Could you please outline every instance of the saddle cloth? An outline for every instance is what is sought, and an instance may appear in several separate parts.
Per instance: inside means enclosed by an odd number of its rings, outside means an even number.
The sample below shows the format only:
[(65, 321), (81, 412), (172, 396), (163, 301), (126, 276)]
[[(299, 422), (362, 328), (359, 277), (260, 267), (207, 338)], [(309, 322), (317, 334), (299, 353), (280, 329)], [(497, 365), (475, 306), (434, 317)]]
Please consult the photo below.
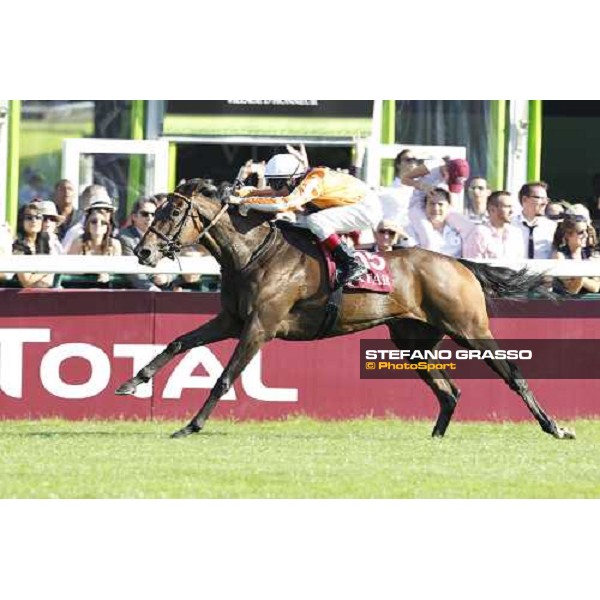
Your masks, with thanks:
[[(378, 293), (389, 293), (393, 290), (391, 273), (386, 262), (380, 254), (361, 250), (355, 250), (355, 257), (368, 267), (368, 272), (360, 278), (344, 285), (344, 290), (349, 291), (370, 291)], [(275, 226), (284, 231), (294, 231), (310, 237), (315, 241), (325, 257), (331, 289), (335, 287), (336, 266), (329, 250), (322, 244), (317, 239), (306, 227), (294, 222), (290, 222), (284, 219), (272, 221)]]
[[(361, 277), (351, 282), (345, 284), (344, 289), (348, 291), (369, 291), (379, 293), (390, 293), (392, 290), (392, 278), (387, 263), (380, 254), (370, 252), (362, 250), (354, 250), (355, 258), (360, 261), (368, 268), (368, 272)], [(331, 288), (335, 286), (336, 265), (329, 251), (321, 245), (326, 260)]]

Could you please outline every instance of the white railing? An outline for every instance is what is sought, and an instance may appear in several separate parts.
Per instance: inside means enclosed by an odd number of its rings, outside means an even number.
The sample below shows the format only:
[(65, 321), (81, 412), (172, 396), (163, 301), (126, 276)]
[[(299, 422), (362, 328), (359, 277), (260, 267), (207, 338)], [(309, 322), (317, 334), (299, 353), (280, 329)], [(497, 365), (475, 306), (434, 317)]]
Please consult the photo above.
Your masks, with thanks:
[[(177, 260), (162, 259), (156, 268), (141, 266), (135, 256), (122, 256), (112, 257), (108, 256), (44, 255), (0, 255), (0, 273), (30, 272), (72, 274), (95, 273), (134, 274), (154, 274), (163, 273), (168, 274), (189, 273), (207, 275), (219, 275), (220, 268), (216, 260), (209, 256), (195, 257), (183, 257)], [(600, 260), (577, 261), (573, 260), (539, 260), (510, 261), (488, 260), (475, 261), (516, 269), (526, 267), (532, 272), (544, 273), (550, 276), (568, 277), (585, 276), (600, 276)]]
[(178, 260), (162, 259), (156, 268), (141, 266), (135, 256), (108, 256), (48, 255), (13, 255), (9, 256), (0, 256), (0, 273), (8, 272), (12, 273), (23, 272), (73, 274), (101, 273), (124, 274), (167, 274), (190, 273), (208, 275), (217, 275), (221, 272), (218, 263), (211, 257), (182, 257)]

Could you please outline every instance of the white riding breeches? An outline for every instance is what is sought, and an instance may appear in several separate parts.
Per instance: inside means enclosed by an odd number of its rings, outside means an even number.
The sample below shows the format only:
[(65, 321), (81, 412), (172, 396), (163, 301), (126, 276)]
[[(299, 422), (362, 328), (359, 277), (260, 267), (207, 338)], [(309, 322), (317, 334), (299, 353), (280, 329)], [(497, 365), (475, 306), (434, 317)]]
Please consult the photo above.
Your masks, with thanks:
[(316, 235), (319, 240), (324, 240), (334, 233), (348, 233), (352, 231), (359, 231), (365, 229), (375, 229), (382, 219), (382, 209), (380, 200), (374, 192), (370, 192), (364, 199), (354, 204), (324, 209), (310, 215), (306, 219), (306, 223), (309, 229)]

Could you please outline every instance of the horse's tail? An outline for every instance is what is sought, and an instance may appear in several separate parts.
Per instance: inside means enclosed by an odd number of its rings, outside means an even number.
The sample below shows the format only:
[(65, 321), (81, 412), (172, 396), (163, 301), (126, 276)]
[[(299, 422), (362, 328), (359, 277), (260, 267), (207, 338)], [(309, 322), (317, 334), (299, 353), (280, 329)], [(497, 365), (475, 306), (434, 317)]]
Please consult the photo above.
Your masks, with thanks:
[(505, 297), (509, 296), (535, 294), (539, 297), (555, 300), (559, 297), (549, 289), (546, 280), (548, 275), (532, 272), (526, 267), (516, 271), (509, 268), (493, 266), (483, 263), (478, 263), (463, 259), (457, 260), (470, 270), (480, 283), (486, 297)]

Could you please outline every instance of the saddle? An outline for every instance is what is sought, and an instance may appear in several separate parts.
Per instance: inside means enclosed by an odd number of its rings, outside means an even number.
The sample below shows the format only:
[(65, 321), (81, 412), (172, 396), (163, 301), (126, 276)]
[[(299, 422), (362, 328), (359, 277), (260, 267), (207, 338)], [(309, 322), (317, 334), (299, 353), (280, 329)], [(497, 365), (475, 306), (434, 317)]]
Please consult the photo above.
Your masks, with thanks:
[(304, 236), (320, 248), (325, 261), (331, 293), (325, 306), (325, 313), (322, 321), (313, 339), (323, 339), (335, 326), (338, 319), (343, 293), (361, 291), (366, 291), (380, 293), (390, 293), (392, 289), (392, 281), (388, 266), (386, 262), (380, 254), (355, 249), (355, 257), (368, 267), (368, 272), (357, 280), (348, 283), (342, 287), (335, 287), (336, 277), (336, 265), (329, 250), (321, 243), (317, 239), (307, 228), (286, 220), (274, 220), (271, 224), (283, 231), (293, 231)]

